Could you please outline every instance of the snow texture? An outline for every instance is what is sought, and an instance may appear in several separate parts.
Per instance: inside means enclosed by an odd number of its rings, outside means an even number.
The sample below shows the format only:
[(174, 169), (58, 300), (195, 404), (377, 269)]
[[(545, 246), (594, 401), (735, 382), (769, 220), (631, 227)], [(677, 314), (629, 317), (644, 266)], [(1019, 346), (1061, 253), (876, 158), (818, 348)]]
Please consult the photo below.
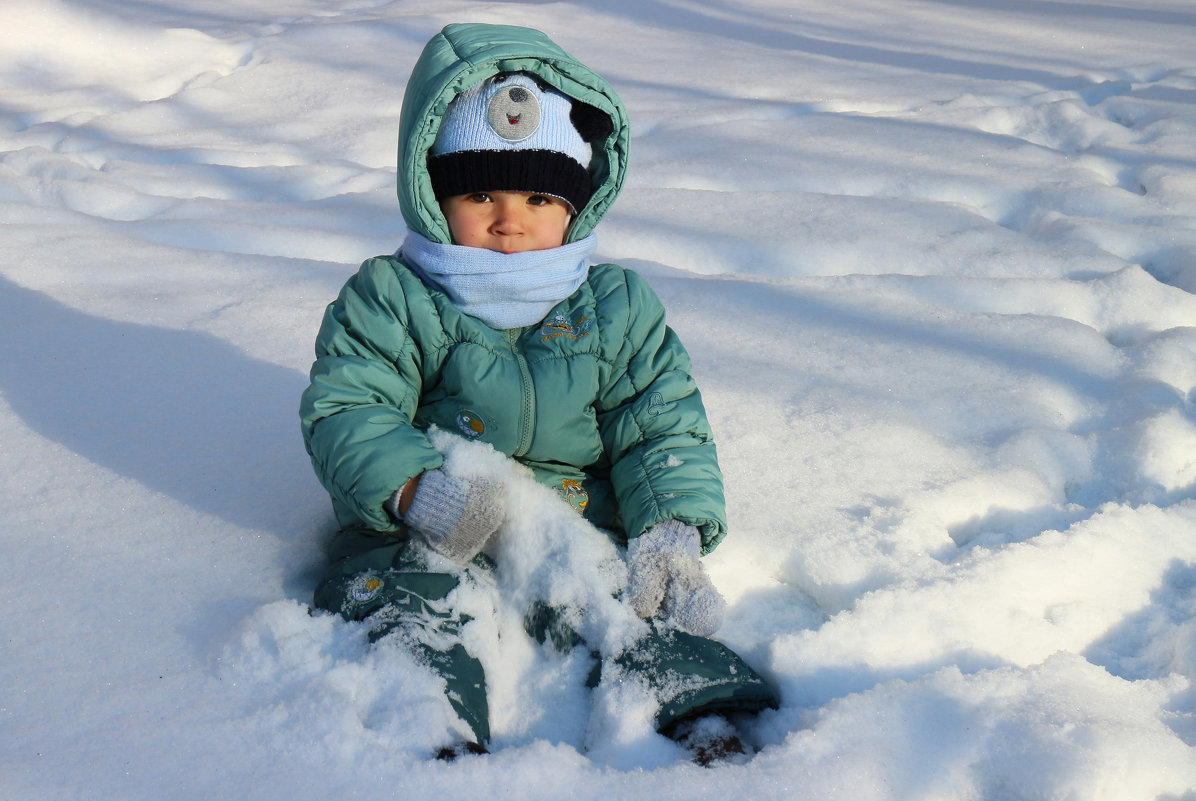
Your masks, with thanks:
[[(743, 0), (606, 0), (602, 3), (456, 0), (5, 0), (0, 6), (0, 551), (11, 575), (0, 590), (0, 797), (117, 799), (617, 799), (1196, 799), (1196, 34), (1196, 9), (1181, 0)], [(495, 753), (444, 764), (428, 756), (455, 729), (435, 678), (395, 643), (368, 647), (365, 627), (307, 611), (333, 521), (300, 442), (296, 411), (322, 310), (365, 257), (393, 252), (405, 234), (393, 193), (395, 135), (404, 83), (424, 41), (450, 21), (532, 24), (611, 79), (634, 120), (630, 184), (599, 229), (598, 258), (640, 270), (658, 292), (693, 359), (725, 470), (731, 534), (704, 563), (729, 605), (719, 636), (779, 688), (783, 706), (742, 725), (754, 759), (703, 770), (652, 729), (653, 693), (630, 679), (584, 690), (592, 660), (584, 648), (562, 655), (524, 635), (513, 612), (521, 601), (548, 596), (575, 610), (584, 634), (608, 655), (632, 642), (640, 622), (608, 594), (627, 582), (619, 551), (527, 481), (511, 480), (515, 525), (496, 540), (494, 586), (463, 586), (461, 602), (503, 599), (462, 631), (490, 670)]]

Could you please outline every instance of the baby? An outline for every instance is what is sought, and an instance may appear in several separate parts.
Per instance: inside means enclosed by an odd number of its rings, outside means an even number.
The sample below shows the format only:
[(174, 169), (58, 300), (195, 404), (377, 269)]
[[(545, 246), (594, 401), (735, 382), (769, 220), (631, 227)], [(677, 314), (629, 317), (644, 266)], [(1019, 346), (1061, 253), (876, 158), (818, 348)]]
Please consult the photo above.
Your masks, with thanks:
[[(690, 746), (700, 762), (743, 748), (721, 716), (776, 706), (776, 694), (740, 657), (710, 638), (721, 626), (725, 603), (698, 562), (726, 533), (722, 478), (702, 401), (690, 373), (689, 357), (666, 321), (661, 301), (638, 274), (611, 264), (591, 265), (595, 226), (616, 198), (626, 176), (629, 130), (626, 109), (609, 84), (537, 31), (514, 26), (450, 25), (427, 44), (407, 85), (400, 122), (398, 192), (408, 234), (397, 255), (367, 260), (326, 312), (301, 413), (306, 446), (342, 527), (331, 546), (331, 565), (316, 591), (316, 605), (356, 620), (370, 619), (375, 638), (395, 633), (444, 679), (451, 707), (470, 730), (459, 743), (446, 743), (441, 756), (484, 752), (490, 736), (484, 669), (455, 636), (463, 620), (445, 599), (465, 574), (494, 567), (481, 551), (504, 518), (504, 499), (496, 484), (447, 474), (426, 433), (432, 425), (486, 443), (527, 467), (582, 515), (626, 545), (630, 579), (624, 598), (651, 625), (651, 634), (614, 662), (662, 689), (657, 730)], [(529, 610), (529, 630), (567, 649), (581, 640), (552, 621), (552, 610)]]

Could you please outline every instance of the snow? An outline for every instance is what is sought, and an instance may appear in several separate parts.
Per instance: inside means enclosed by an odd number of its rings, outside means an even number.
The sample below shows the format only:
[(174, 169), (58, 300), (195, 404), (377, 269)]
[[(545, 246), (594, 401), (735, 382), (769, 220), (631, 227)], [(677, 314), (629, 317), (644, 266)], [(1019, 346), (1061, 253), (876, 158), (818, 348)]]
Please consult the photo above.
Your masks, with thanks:
[[(503, 2), (404, 0), (6, 0), (0, 8), (0, 487), (0, 550), (11, 574), (0, 590), (0, 796), (6, 799), (313, 798), (1196, 799), (1196, 398), (1196, 11), (1180, 0), (850, 0)], [(552, 535), (574, 524), (514, 476), (521, 523), (504, 534), (494, 586), (464, 588), (462, 602), (502, 599), (470, 632), (491, 674), (495, 753), (446, 765), (427, 756), (453, 726), (434, 679), (398, 646), (367, 647), (364, 628), (306, 610), (333, 519), (299, 441), (296, 411), (322, 309), (364, 257), (394, 250), (404, 231), (393, 193), (394, 140), (403, 85), (423, 42), (449, 21), (531, 23), (611, 79), (629, 105), (635, 131), (630, 185), (599, 229), (599, 257), (639, 269), (659, 292), (694, 361), (726, 472), (731, 534), (705, 564), (730, 605), (720, 636), (781, 690), (783, 706), (745, 725), (755, 759), (703, 770), (650, 728), (652, 693), (627, 681), (586, 692), (587, 655), (558, 656), (520, 633), (515, 607), (530, 593), (598, 607), (591, 634), (613, 653), (637, 626), (602, 591), (623, 581), (610, 546), (581, 535), (566, 549)]]

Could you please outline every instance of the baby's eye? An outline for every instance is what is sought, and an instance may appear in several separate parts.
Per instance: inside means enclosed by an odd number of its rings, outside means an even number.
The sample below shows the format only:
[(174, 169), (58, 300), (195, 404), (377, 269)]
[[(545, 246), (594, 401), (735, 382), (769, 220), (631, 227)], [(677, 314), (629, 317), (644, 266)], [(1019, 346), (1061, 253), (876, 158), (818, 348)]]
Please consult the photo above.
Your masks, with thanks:
[(551, 203), (551, 199), (543, 195), (532, 195), (527, 200), (528, 204), (535, 206), (542, 206)]
[(490, 202), (491, 199), (489, 193), (477, 192), (478, 193), (473, 193), (468, 196), (469, 200), (476, 203), (485, 203)]

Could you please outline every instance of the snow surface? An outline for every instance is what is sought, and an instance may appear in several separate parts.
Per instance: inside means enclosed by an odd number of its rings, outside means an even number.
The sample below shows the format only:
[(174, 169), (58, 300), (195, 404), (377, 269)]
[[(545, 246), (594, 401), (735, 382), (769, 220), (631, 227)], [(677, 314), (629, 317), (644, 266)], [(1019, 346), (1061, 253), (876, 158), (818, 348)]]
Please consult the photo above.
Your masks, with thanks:
[[(1196, 10), (1181, 0), (605, 0), (601, 3), (434, 0), (2, 0), (0, 14), (0, 548), (10, 576), (0, 591), (0, 799), (421, 798), (612, 799), (1196, 799)], [(635, 131), (630, 185), (600, 229), (600, 257), (642, 270), (661, 295), (696, 364), (726, 473), (732, 533), (706, 564), (730, 604), (721, 636), (778, 686), (785, 702), (746, 729), (759, 754), (748, 764), (699, 769), (647, 725), (651, 701), (631, 685), (586, 695), (586, 655), (554, 656), (499, 614), (475, 631), (493, 686), (495, 754), (444, 764), (427, 757), (451, 723), (435, 682), (396, 647), (367, 648), (362, 628), (306, 611), (332, 518), (300, 444), (295, 412), (322, 309), (364, 257), (392, 251), (404, 233), (393, 194), (394, 138), (404, 82), (422, 44), (447, 21), (531, 23), (611, 79), (630, 107)], [(573, 575), (581, 601), (618, 576), (609, 551), (559, 548), (537, 568), (535, 541), (512, 539), (507, 576), (556, 593)], [(553, 505), (528, 494), (523, 519), (551, 518)]]

